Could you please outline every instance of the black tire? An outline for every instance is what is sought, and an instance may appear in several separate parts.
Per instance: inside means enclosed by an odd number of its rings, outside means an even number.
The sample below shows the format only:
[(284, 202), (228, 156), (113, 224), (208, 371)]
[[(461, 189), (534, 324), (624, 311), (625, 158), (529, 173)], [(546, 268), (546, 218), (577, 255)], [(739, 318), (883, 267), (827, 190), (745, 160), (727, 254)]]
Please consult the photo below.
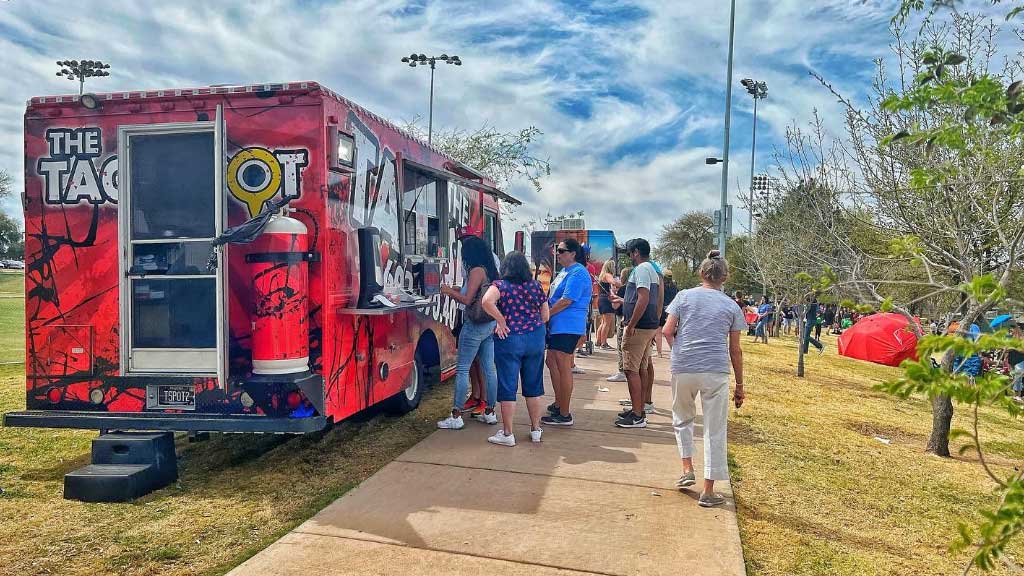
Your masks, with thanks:
[(408, 387), (386, 400), (384, 404), (384, 410), (389, 413), (395, 415), (402, 415), (412, 411), (418, 407), (421, 401), (424, 390), (426, 386), (426, 380), (423, 364), (418, 353), (417, 353), (414, 360), (414, 364), (412, 372), (413, 380)]

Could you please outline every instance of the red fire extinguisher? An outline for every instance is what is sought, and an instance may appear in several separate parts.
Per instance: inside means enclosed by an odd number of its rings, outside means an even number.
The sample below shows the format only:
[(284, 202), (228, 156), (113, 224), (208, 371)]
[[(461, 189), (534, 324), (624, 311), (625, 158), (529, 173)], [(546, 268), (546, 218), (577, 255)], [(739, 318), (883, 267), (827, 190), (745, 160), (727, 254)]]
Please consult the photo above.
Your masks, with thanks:
[(246, 260), (251, 266), (255, 304), (252, 334), (252, 357), (253, 373), (260, 375), (276, 375), (302, 373), (309, 370), (308, 303), (308, 263), (311, 258), (308, 243), (308, 229), (299, 220), (280, 214), (272, 217), (254, 243), (255, 251), (246, 256)]

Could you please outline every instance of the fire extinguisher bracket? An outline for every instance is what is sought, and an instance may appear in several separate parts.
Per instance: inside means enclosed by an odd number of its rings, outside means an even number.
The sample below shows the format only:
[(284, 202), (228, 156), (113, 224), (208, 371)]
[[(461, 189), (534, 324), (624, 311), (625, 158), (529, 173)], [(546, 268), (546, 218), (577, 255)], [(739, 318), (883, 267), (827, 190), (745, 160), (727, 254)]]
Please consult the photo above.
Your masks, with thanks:
[(245, 258), (246, 262), (250, 264), (257, 263), (284, 263), (293, 264), (301, 262), (317, 262), (321, 261), (321, 255), (317, 252), (266, 252), (262, 253), (247, 254)]

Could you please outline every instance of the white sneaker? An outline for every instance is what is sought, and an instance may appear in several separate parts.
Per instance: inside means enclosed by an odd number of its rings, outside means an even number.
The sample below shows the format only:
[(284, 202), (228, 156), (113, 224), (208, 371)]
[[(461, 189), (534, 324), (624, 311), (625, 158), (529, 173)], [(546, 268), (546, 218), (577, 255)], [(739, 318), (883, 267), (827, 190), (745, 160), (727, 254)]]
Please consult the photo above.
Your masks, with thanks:
[(506, 435), (503, 430), (498, 430), (495, 434), (487, 439), (489, 443), (512, 447), (516, 445), (514, 434)]
[(486, 424), (492, 425), (497, 424), (498, 420), (496, 414), (493, 412), (489, 414), (485, 413), (478, 414), (474, 416), (476, 420)]
[(606, 381), (613, 382), (626, 382), (627, 380), (626, 375), (621, 372), (607, 378), (606, 377)]
[(535, 443), (541, 442), (543, 430), (541, 428), (536, 430), (531, 430), (530, 433), (531, 441)]
[(464, 421), (461, 415), (457, 417), (450, 416), (444, 420), (438, 422), (437, 425), (439, 429), (458, 430), (464, 428)]
[(655, 411), (653, 403), (645, 403), (644, 406), (644, 411), (647, 413), (652, 413)]
[(585, 373), (584, 369), (580, 368), (576, 366), (572, 366), (572, 373), (575, 374), (583, 374)]

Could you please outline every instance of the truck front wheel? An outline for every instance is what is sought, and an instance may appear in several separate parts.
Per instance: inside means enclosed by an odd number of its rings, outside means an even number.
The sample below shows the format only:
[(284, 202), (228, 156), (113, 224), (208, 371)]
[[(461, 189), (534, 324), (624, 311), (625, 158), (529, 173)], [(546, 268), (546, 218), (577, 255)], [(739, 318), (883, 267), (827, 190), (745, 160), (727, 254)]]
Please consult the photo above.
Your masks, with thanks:
[(411, 376), (411, 381), (406, 388), (387, 400), (385, 406), (385, 410), (391, 414), (400, 415), (405, 414), (417, 408), (420, 403), (425, 385), (424, 370), (423, 363), (420, 357), (419, 353), (417, 353), (414, 360), (414, 364)]

